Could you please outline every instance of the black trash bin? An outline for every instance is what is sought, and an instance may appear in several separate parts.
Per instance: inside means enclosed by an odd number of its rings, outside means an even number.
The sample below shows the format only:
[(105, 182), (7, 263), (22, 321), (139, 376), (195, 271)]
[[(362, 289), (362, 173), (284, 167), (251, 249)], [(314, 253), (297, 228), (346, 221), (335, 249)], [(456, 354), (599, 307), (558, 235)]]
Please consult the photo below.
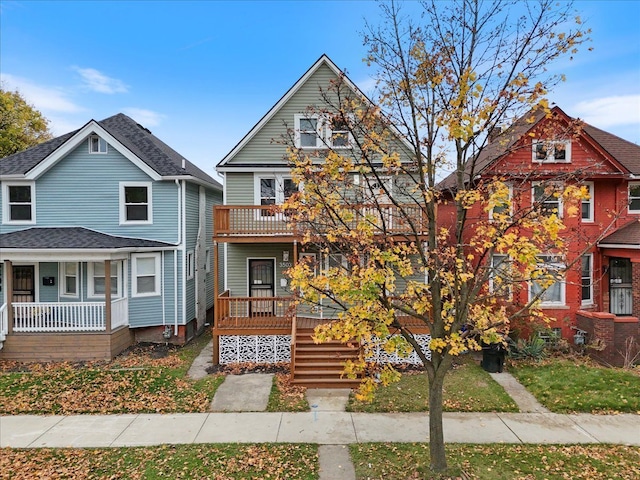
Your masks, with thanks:
[(500, 373), (503, 371), (504, 361), (506, 353), (505, 349), (502, 343), (496, 343), (488, 344), (482, 343), (482, 360), (481, 365), (484, 370), (490, 373)]

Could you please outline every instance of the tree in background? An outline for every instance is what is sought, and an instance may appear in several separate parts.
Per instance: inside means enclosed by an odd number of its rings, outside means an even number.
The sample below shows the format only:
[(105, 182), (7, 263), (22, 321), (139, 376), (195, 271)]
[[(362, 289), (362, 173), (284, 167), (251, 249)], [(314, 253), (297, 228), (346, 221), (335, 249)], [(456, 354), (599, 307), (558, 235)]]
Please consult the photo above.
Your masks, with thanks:
[(49, 122), (40, 112), (27, 102), (18, 91), (9, 91), (2, 88), (0, 92), (0, 158), (13, 154), (50, 139), (52, 135), (48, 127)]
[[(283, 207), (303, 238), (304, 248), (322, 258), (320, 265), (310, 255), (290, 270), (291, 286), (304, 301), (334, 310), (335, 320), (316, 329), (316, 340), (360, 341), (365, 347), (359, 361), (346, 364), (347, 375), (365, 374), (359, 394), (370, 398), (378, 382), (386, 385), (400, 377), (392, 366), (368, 363), (374, 348), (404, 353), (415, 352), (424, 366), (429, 381), (430, 457), (432, 470), (441, 471), (447, 469), (442, 421), (442, 384), (455, 356), (466, 350), (480, 350), (480, 342), (497, 343), (514, 317), (541, 318), (545, 315), (537, 306), (546, 289), (553, 285), (563, 273), (539, 258), (548, 251), (562, 257), (567, 247), (560, 233), (565, 227), (552, 199), (564, 198), (565, 220), (576, 214), (586, 192), (566, 177), (560, 190), (552, 179), (541, 185), (534, 201), (525, 209), (513, 208), (514, 181), (527, 182), (527, 178), (505, 174), (476, 182), (481, 160), (498, 144), (505, 151), (526, 146), (513, 139), (517, 127), (551, 114), (545, 95), (563, 76), (549, 73), (552, 62), (574, 55), (587, 34), (568, 3), (544, 0), (534, 2), (457, 0), (448, 2), (424, 1), (422, 18), (405, 16), (396, 2), (381, 4), (381, 26), (368, 26), (364, 39), (370, 53), (366, 59), (377, 71), (377, 96), (373, 102), (354, 92), (344, 76), (322, 92), (324, 104), (309, 107), (309, 118), (320, 119), (324, 149), (296, 149), (294, 138), (310, 133), (289, 131), (291, 174), (302, 187)], [(534, 283), (536, 295), (517, 305), (515, 291)], [(429, 328), (431, 339), (426, 347), (413, 332), (418, 324)], [(488, 138), (510, 124), (494, 143), (488, 145)], [(575, 126), (565, 125), (564, 139)], [(439, 182), (450, 171), (447, 182)]]

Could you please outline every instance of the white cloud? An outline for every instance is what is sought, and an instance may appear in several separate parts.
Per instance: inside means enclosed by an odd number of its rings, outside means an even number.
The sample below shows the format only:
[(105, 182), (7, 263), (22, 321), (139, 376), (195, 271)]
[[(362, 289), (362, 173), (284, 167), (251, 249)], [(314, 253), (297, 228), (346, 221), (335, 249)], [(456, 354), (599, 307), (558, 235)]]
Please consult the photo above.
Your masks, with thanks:
[(83, 112), (84, 108), (72, 102), (68, 97), (68, 93), (62, 88), (37, 84), (27, 79), (9, 74), (4, 73), (0, 75), (0, 81), (5, 89), (10, 90), (17, 90), (25, 99), (30, 104), (47, 116), (52, 112), (69, 113)]
[(86, 87), (91, 90), (96, 92), (108, 94), (123, 93), (128, 92), (129, 87), (125, 84), (121, 80), (109, 77), (96, 69), (91, 68), (87, 68), (73, 67), (80, 75)]
[(149, 110), (130, 107), (132, 108), (124, 108), (122, 112), (130, 117), (140, 124), (146, 127), (154, 127), (159, 125), (166, 116), (157, 112)]
[(572, 114), (579, 117), (588, 123), (596, 125), (602, 128), (624, 125), (640, 125), (640, 94), (632, 94), (630, 95), (611, 96), (581, 101), (574, 105), (572, 109)]

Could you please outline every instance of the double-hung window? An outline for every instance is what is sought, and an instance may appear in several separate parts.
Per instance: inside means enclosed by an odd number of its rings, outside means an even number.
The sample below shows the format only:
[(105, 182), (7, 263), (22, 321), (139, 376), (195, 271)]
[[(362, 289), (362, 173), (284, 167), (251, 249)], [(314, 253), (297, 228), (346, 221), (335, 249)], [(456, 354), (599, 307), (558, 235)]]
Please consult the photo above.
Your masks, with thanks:
[(132, 296), (137, 297), (161, 295), (160, 286), (160, 253), (145, 253), (143, 254), (132, 254)]
[(120, 182), (120, 224), (148, 224), (152, 223), (152, 186), (151, 182)]
[(352, 139), (347, 122), (341, 118), (335, 117), (329, 123), (329, 128), (327, 132), (327, 140), (330, 146), (337, 149), (346, 148), (350, 148), (352, 144)]
[(107, 149), (107, 142), (98, 135), (90, 135), (89, 140), (89, 153), (94, 154), (106, 154), (108, 150)]
[[(279, 174), (271, 175), (257, 175), (255, 178), (256, 204), (267, 207), (270, 207), (282, 204), (298, 191), (298, 189), (293, 179), (285, 175)], [(272, 209), (266, 208), (260, 210), (260, 217), (270, 217), (276, 214), (275, 208)]]
[(35, 223), (35, 182), (21, 183), (3, 182), (2, 187), (3, 215), (3, 223), (27, 224), (31, 224)]
[(628, 210), (629, 208), (629, 213), (640, 213), (640, 182), (631, 182), (628, 187), (629, 205)]
[(582, 222), (594, 222), (594, 182), (585, 182), (584, 185), (588, 190), (588, 198), (582, 200), (581, 207), (581, 216)]
[(565, 266), (556, 255), (541, 255), (539, 258), (538, 269), (535, 271), (530, 283), (530, 300), (538, 297), (541, 306), (551, 307), (565, 305), (565, 287), (564, 274)]
[(324, 145), (324, 141), (322, 133), (322, 121), (320, 117), (316, 115), (309, 115), (297, 114), (295, 117), (295, 143), (298, 148), (320, 148)]
[(570, 163), (571, 159), (571, 142), (568, 140), (538, 140), (533, 142), (532, 147), (532, 161), (538, 163)]
[(61, 277), (60, 294), (61, 296), (78, 298), (79, 275), (78, 262), (63, 262), (61, 265)]
[(195, 256), (194, 251), (188, 251), (186, 254), (185, 266), (186, 272), (186, 276), (187, 280), (190, 280), (194, 278), (195, 274)]
[[(505, 216), (510, 216), (512, 212), (513, 186), (511, 185), (505, 185), (508, 191), (503, 192), (507, 194), (505, 198), (502, 194), (499, 198), (496, 198), (496, 204), (489, 211), (489, 220), (496, 220), (500, 218), (505, 218)], [(497, 190), (502, 193), (501, 187), (497, 186), (491, 193), (490, 191), (491, 195), (498, 194)]]
[(534, 207), (538, 207), (543, 215), (548, 216), (555, 214), (559, 217), (562, 217), (563, 204), (562, 203), (562, 187), (558, 183), (552, 182), (539, 182), (533, 184), (532, 193), (533, 203)]
[(582, 305), (589, 305), (593, 303), (593, 254), (586, 254), (581, 257), (581, 297)]
[[(88, 297), (104, 297), (106, 291), (105, 262), (88, 262)], [(110, 264), (111, 270), (110, 274), (111, 286), (110, 290), (112, 298), (118, 298), (122, 296), (122, 284), (121, 280), (122, 276), (122, 262), (112, 261)]]
[(511, 278), (509, 256), (502, 254), (493, 254), (491, 258), (491, 270), (489, 278), (489, 290), (493, 295), (507, 299), (511, 299)]

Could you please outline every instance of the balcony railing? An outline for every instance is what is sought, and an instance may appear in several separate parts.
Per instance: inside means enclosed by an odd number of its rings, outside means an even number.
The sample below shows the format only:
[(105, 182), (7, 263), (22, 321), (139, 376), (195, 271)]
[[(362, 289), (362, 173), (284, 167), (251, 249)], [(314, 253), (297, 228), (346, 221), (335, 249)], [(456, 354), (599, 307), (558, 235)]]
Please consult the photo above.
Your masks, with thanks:
[[(62, 302), (58, 303), (46, 302), (12, 302), (14, 324), (12, 331), (26, 333), (84, 332), (106, 331), (105, 316), (105, 302)], [(112, 328), (114, 328), (128, 324), (128, 298), (114, 300), (111, 305)]]
[[(283, 212), (278, 211), (278, 206), (225, 206), (214, 206), (214, 236), (218, 237), (249, 236), (296, 236), (301, 232), (290, 223)], [(424, 233), (427, 229), (426, 216), (418, 204), (409, 204), (400, 206), (388, 205), (377, 207), (364, 205), (356, 207), (357, 213), (352, 221), (354, 229), (357, 222), (365, 218), (381, 232), (393, 235), (412, 234), (414, 230), (418, 233)], [(314, 226), (319, 233), (331, 231), (335, 226), (318, 222)]]
[(290, 328), (293, 314), (293, 297), (230, 297), (228, 290), (218, 297), (216, 328), (223, 329), (277, 329)]

